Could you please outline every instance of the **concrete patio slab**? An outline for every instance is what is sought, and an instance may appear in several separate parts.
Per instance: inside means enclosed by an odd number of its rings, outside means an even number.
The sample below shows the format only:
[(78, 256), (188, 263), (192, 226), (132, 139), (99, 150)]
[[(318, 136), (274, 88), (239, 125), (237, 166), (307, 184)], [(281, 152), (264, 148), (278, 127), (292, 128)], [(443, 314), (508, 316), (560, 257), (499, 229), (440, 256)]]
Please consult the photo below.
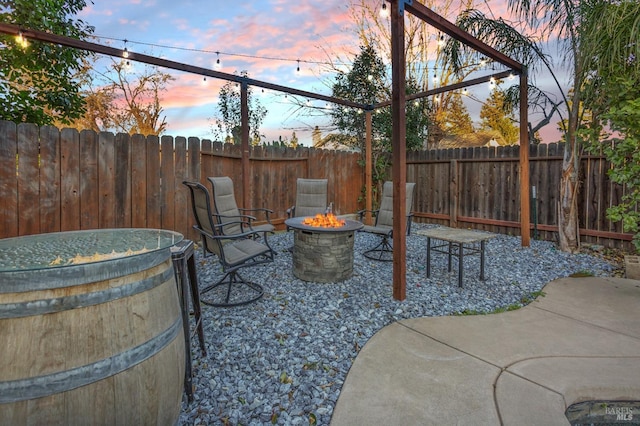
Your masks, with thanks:
[(424, 425), (463, 424), (484, 425), (513, 424), (568, 425), (564, 412), (569, 405), (577, 402), (602, 399), (640, 401), (640, 280), (586, 277), (558, 279), (543, 288), (546, 295), (519, 310), (498, 314), (470, 316), (432, 317), (405, 320), (384, 328), (370, 339), (352, 365), (333, 413), (331, 425)]

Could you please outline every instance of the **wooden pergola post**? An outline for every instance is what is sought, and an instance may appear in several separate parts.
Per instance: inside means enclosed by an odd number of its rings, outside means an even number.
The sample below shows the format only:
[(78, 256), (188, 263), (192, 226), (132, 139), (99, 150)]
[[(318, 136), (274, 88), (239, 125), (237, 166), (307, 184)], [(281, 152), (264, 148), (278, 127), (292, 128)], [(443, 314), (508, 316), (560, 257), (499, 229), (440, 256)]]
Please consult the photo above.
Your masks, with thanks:
[(393, 192), (393, 298), (401, 301), (406, 299), (406, 146), (406, 113), (405, 109), (406, 99), (405, 87), (406, 83), (405, 79), (406, 71), (404, 43), (404, 4), (405, 0), (399, 0), (391, 2), (391, 27), (392, 47), (391, 51), (392, 61), (392, 170)]
[(366, 110), (365, 113), (365, 207), (366, 211), (365, 218), (365, 223), (372, 226), (372, 217), (371, 213), (372, 207), (372, 184), (373, 186), (372, 177), (372, 110)]
[(528, 80), (526, 68), (520, 75), (520, 149), (519, 156), (520, 178), (520, 214), (521, 222), (520, 226), (521, 230), (521, 245), (527, 248), (530, 244), (530, 179), (529, 156), (529, 138), (527, 126), (528, 122)]
[(249, 122), (248, 95), (248, 85), (246, 81), (242, 81), (240, 85), (241, 89), (241, 126), (242, 130), (241, 143), (241, 169), (242, 167), (243, 208), (251, 208), (250, 203), (250, 189), (251, 191), (250, 182), (251, 181), (250, 160)]

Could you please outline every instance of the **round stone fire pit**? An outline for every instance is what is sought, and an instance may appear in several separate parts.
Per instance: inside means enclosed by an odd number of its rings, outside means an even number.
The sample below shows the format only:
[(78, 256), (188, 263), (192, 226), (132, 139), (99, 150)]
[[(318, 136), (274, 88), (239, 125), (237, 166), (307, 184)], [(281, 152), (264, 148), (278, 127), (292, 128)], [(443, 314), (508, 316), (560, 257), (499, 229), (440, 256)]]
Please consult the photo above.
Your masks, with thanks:
[(351, 276), (353, 271), (354, 248), (354, 231), (363, 227), (363, 223), (353, 220), (345, 220), (344, 226), (336, 227), (317, 227), (304, 224), (305, 217), (286, 219), (285, 224), (294, 230), (293, 267), (293, 275), (302, 280), (327, 283), (343, 281)]

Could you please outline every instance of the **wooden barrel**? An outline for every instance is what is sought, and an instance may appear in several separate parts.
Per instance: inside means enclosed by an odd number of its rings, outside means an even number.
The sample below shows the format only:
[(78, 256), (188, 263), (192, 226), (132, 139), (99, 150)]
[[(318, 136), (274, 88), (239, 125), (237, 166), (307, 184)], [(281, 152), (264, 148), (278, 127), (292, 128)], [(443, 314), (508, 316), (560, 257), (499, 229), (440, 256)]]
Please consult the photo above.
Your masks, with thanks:
[[(174, 425), (179, 417), (183, 388), (185, 353), (181, 313), (170, 253), (171, 242), (182, 239), (180, 234), (155, 230), (102, 230), (49, 234), (0, 240), (0, 425)], [(132, 247), (133, 255), (70, 265), (55, 252), (56, 239), (64, 251), (70, 252), (69, 245), (94, 249), (107, 235), (126, 245), (126, 240), (131, 237), (133, 246), (158, 235), (157, 247), (138, 249)], [(55, 256), (47, 268), (42, 259), (31, 262), (20, 258), (29, 255), (37, 257)], [(110, 253), (112, 248), (102, 249), (97, 253)]]

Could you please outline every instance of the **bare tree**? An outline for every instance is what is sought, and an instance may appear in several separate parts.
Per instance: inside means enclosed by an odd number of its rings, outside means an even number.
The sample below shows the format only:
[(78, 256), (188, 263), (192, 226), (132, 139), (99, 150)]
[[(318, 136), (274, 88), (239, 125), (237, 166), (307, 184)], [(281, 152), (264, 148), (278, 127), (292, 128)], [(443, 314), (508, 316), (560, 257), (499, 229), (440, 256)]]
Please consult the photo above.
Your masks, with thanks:
[(157, 67), (146, 65), (139, 71), (128, 61), (124, 60), (120, 61), (113, 60), (107, 70), (103, 72), (97, 72), (89, 66), (84, 70), (84, 88), (85, 114), (79, 119), (74, 121), (71, 126), (80, 129), (91, 129), (97, 131), (111, 131), (131, 134), (160, 135), (166, 130), (167, 123), (162, 114), (161, 93), (165, 90), (168, 83), (175, 79), (170, 74), (160, 71)]

